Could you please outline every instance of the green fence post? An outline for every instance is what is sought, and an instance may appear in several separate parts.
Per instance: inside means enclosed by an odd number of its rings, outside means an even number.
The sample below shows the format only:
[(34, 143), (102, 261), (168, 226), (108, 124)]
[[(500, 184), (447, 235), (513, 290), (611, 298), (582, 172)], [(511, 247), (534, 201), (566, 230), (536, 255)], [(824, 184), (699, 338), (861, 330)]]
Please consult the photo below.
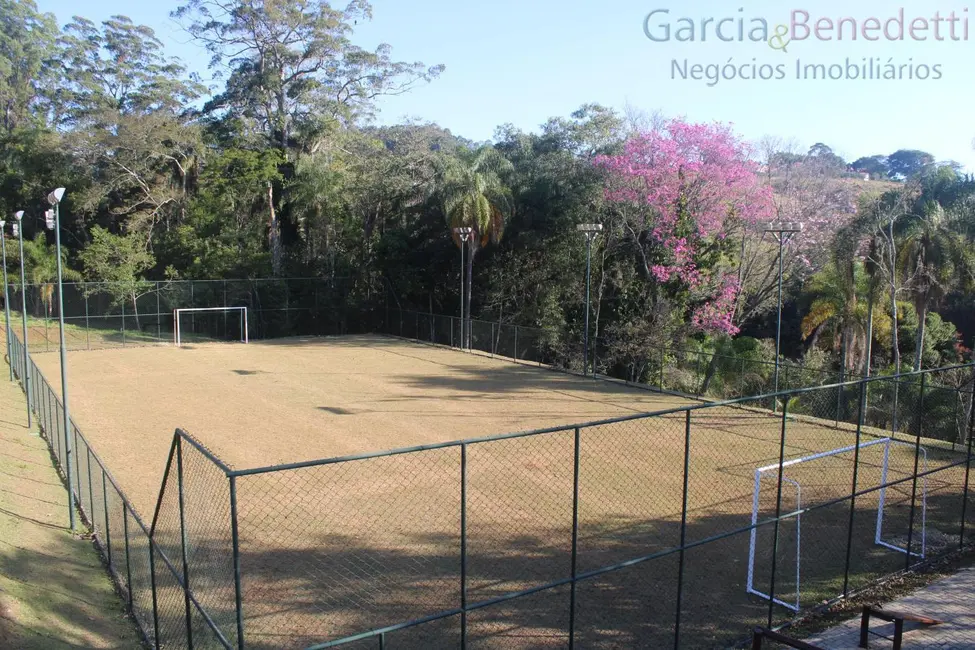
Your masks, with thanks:
[(244, 640), (242, 598), (241, 571), (238, 514), (236, 476), (229, 476), (230, 488), (232, 538), (233, 552), (234, 576), (237, 640), (238, 650), (244, 650)]
[(970, 473), (973, 447), (972, 445), (973, 433), (975, 433), (975, 381), (973, 381), (973, 391), (970, 401), (969, 416), (967, 426), (967, 448), (961, 517), (961, 523), (959, 539), (959, 549), (964, 549), (968, 497), (970, 482)]
[(659, 383), (659, 387), (662, 392), (664, 389), (664, 370), (665, 356), (664, 349), (660, 347), (660, 364)]
[(466, 650), (467, 642), (467, 593), (468, 589), (467, 580), (467, 505), (468, 470), (467, 445), (463, 444), (460, 448), (461, 455), (460, 463), (460, 574), (461, 635), (461, 648)]
[(679, 544), (678, 577), (674, 639), (674, 650), (680, 650), (680, 640), (685, 557), (689, 478), (690, 466), (691, 424), (691, 411), (687, 410), (685, 414), (685, 428), (682, 500), (681, 515), (681, 522)]
[(111, 571), (113, 564), (113, 558), (111, 548), (111, 537), (109, 513), (108, 505), (106, 473), (104, 468), (99, 462), (99, 466), (102, 472), (103, 507), (105, 527), (105, 547), (108, 565)]
[(858, 484), (858, 474), (860, 449), (865, 413), (867, 382), (861, 380), (860, 385), (859, 411), (856, 431), (851, 490), (848, 522), (847, 539), (843, 585), (843, 597), (849, 597), (849, 577), (852, 553), (853, 533), (856, 499)]
[(131, 573), (130, 550), (128, 526), (128, 506), (123, 502), (123, 528), (126, 568), (127, 601), (129, 611), (133, 613), (133, 591)]
[(91, 350), (90, 339), (89, 304), (89, 297), (87, 289), (87, 283), (85, 283), (82, 290), (84, 294), (85, 314), (85, 323), (86, 345), (87, 350)]
[(156, 292), (156, 302), (157, 310), (156, 314), (157, 326), (157, 338), (160, 342), (162, 340), (161, 333), (161, 321), (162, 315), (161, 311), (160, 290), (160, 285), (157, 280), (155, 294)]
[(775, 587), (777, 564), (777, 555), (779, 536), (779, 526), (781, 515), (782, 486), (783, 482), (786, 433), (789, 396), (785, 395), (783, 402), (781, 421), (781, 426), (777, 480), (776, 505), (774, 524), (774, 532), (771, 557), (771, 571), (769, 591), (769, 603), (767, 617), (767, 626), (771, 629), (773, 622), (773, 611), (775, 603)]
[(185, 519), (184, 488), (184, 479), (182, 457), (182, 437), (177, 437), (176, 441), (177, 449), (177, 477), (179, 517), (181, 537), (181, 556), (183, 572), (183, 584), (187, 646), (190, 650), (194, 647), (192, 631), (192, 613), (190, 597), (190, 577), (188, 571), (188, 543)]
[(571, 551), (570, 568), (571, 572), (569, 626), (569, 649), (575, 649), (575, 624), (577, 592), (577, 580), (578, 572), (577, 567), (579, 520), (579, 489), (581, 429), (577, 426), (574, 431), (573, 474), (572, 525)]
[(921, 375), (920, 389), (918, 402), (917, 417), (915, 453), (913, 472), (911, 500), (911, 506), (909, 520), (909, 527), (907, 536), (905, 570), (909, 570), (911, 565), (911, 552), (916, 509), (917, 484), (921, 441), (923, 429), (924, 403), (924, 395), (927, 373)]
[(518, 361), (518, 327), (516, 324), (514, 327), (514, 359)]

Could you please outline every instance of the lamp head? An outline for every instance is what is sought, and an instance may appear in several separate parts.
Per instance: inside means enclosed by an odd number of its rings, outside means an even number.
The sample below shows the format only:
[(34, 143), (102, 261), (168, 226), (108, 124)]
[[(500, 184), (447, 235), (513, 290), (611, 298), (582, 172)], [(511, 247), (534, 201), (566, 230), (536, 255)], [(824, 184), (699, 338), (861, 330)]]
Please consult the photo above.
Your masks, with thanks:
[(803, 231), (803, 224), (800, 222), (773, 221), (767, 225), (765, 232), (788, 233), (795, 233)]
[(24, 211), (19, 211), (14, 214), (14, 218), (15, 218), (17, 222), (19, 222), (23, 219)]
[(63, 188), (58, 188), (49, 193), (47, 199), (50, 205), (56, 205), (60, 203), (66, 190)]
[(461, 240), (465, 242), (469, 239), (474, 229), (470, 227), (457, 227), (453, 229), (454, 233), (458, 235)]

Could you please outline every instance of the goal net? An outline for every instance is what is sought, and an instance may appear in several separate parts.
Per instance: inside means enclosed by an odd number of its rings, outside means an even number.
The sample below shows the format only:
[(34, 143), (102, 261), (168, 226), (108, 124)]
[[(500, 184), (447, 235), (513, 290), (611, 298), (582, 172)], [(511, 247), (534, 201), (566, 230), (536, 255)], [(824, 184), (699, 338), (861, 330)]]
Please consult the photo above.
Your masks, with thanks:
[(182, 308), (174, 310), (174, 343), (178, 347), (187, 342), (230, 341), (247, 343), (249, 339), (248, 312), (247, 307), (214, 307), (212, 308)]
[[(885, 437), (786, 461), (782, 466), (781, 497), (779, 501), (779, 463), (755, 469), (746, 591), (794, 611), (799, 611), (803, 576), (803, 518), (816, 514), (817, 518), (811, 531), (820, 537), (843, 531), (842, 540), (845, 548), (848, 519), (830, 521), (823, 518), (835, 517), (837, 500), (849, 499), (854, 463), (857, 463), (857, 491), (867, 493), (858, 497), (858, 503), (870, 508), (876, 507), (876, 521), (872, 524), (873, 544), (923, 559), (926, 549), (927, 482), (923, 476), (918, 481), (919, 515), (910, 551), (907, 547), (912, 481), (904, 480), (913, 476), (915, 445)], [(927, 471), (927, 449), (919, 447), (919, 468), (922, 473)], [(775, 524), (757, 525), (775, 517), (777, 509), (780, 517), (776, 536)], [(774, 557), (775, 591), (773, 595), (768, 594)], [(822, 539), (813, 538), (811, 549), (821, 553)], [(833, 504), (820, 509), (819, 504)], [(848, 508), (849, 500), (841, 502)]]

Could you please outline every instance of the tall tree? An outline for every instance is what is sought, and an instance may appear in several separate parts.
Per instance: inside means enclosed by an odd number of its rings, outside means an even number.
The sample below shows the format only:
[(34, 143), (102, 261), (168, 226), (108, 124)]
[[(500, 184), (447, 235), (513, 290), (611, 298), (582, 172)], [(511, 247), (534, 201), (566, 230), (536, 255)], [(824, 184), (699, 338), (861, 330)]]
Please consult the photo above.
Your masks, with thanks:
[(79, 256), (84, 268), (87, 279), (97, 282), (104, 282), (108, 293), (112, 297), (113, 305), (117, 305), (126, 300), (131, 300), (137, 328), (139, 327), (138, 295), (148, 286), (143, 274), (155, 264), (155, 259), (146, 249), (144, 239), (137, 235), (115, 235), (104, 229), (96, 226), (91, 231), (91, 241)]
[[(874, 337), (884, 340), (889, 339), (889, 328), (880, 317), (884, 311), (868, 299), (871, 279), (867, 273), (863, 263), (843, 254), (834, 257), (833, 262), (811, 277), (804, 290), (813, 299), (801, 325), (803, 338), (809, 340), (810, 349), (815, 347), (823, 332), (832, 329), (832, 347), (841, 352), (841, 357), (846, 363), (845, 370), (863, 370), (868, 357), (867, 352)], [(871, 319), (875, 325), (872, 332), (868, 332)]]
[(871, 178), (878, 179), (885, 179), (889, 177), (890, 171), (886, 156), (882, 155), (872, 155), (874, 156), (862, 157), (852, 162), (850, 166), (856, 171), (860, 171), (870, 174)]
[(975, 266), (966, 242), (951, 226), (949, 216), (945, 209), (938, 203), (931, 203), (925, 207), (924, 212), (906, 219), (900, 235), (901, 241), (898, 263), (906, 283), (912, 290), (914, 303), (919, 322), (914, 364), (914, 370), (920, 370), (923, 358), (925, 329), (928, 311), (954, 287), (972, 285), (972, 270)]
[(636, 255), (637, 267), (648, 281), (659, 287), (686, 310), (686, 319), (697, 331), (737, 333), (734, 322), (735, 304), (740, 288), (732, 260), (734, 252), (728, 238), (730, 229), (751, 226), (770, 217), (773, 208), (771, 190), (759, 177), (757, 165), (749, 158), (749, 150), (727, 126), (716, 124), (693, 124), (675, 119), (656, 130), (629, 138), (621, 155), (596, 157), (595, 163), (608, 171), (607, 197), (626, 211), (621, 221), (631, 251)]
[(899, 180), (905, 180), (910, 179), (924, 171), (935, 162), (935, 157), (926, 152), (917, 150), (898, 150), (888, 156), (887, 161), (890, 177)]
[(44, 127), (51, 82), (54, 76), (55, 47), (58, 31), (54, 16), (48, 13), (39, 14), (35, 0), (0, 0), (0, 120), (6, 133), (11, 134), (15, 129), (33, 124)]
[(478, 251), (492, 242), (499, 242), (504, 232), (505, 215), (510, 213), (510, 189), (503, 178), (513, 170), (511, 163), (489, 145), (473, 150), (459, 150), (455, 156), (445, 156), (440, 159), (436, 189), (442, 202), (443, 210), (455, 244), (459, 247), (465, 245), (453, 229), (467, 226), (473, 230), (467, 243), (469, 253), (467, 257), (466, 317), (470, 318), (472, 289), (472, 274), (474, 259)]
[(334, 8), (325, 0), (190, 0), (173, 12), (173, 17), (181, 21), (192, 36), (202, 42), (212, 54), (211, 66), (229, 68), (230, 74), (225, 92), (211, 103), (210, 109), (227, 109), (245, 119), (257, 122), (269, 141), (284, 151), (289, 150), (294, 130), (301, 130), (306, 145), (314, 149), (319, 136), (334, 129), (336, 122), (351, 122), (359, 115), (371, 112), (373, 101), (380, 96), (404, 93), (420, 82), (436, 78), (444, 67), (393, 61), (390, 46), (383, 44), (371, 52), (352, 44), (350, 37), (356, 22), (371, 18), (372, 8), (366, 0), (352, 0), (344, 10)]
[(165, 55), (162, 44), (149, 27), (135, 24), (126, 16), (113, 16), (99, 27), (89, 20), (77, 16), (65, 28), (60, 43), (61, 84), (55, 96), (55, 108), (60, 125), (90, 129), (113, 129), (120, 115), (145, 114), (163, 111), (173, 115), (183, 112), (188, 104), (200, 96), (204, 88), (177, 60)]
[(148, 247), (159, 224), (170, 227), (185, 217), (190, 171), (201, 148), (199, 132), (186, 114), (186, 106), (204, 90), (176, 59), (168, 57), (151, 29), (116, 15), (99, 26), (79, 16), (66, 26), (60, 42), (62, 50), (61, 71), (65, 79), (56, 95), (55, 105), (59, 128), (68, 130), (64, 142), (76, 161), (88, 169), (83, 187), (72, 188), (72, 199), (79, 213), (111, 230), (140, 234)]

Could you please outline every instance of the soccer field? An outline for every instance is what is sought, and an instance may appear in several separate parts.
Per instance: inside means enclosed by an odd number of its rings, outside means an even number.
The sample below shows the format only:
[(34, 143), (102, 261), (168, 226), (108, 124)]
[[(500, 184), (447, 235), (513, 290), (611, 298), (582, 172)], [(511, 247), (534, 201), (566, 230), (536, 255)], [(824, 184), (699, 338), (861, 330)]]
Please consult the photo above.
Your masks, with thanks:
[[(671, 551), (686, 544), (681, 610), (682, 647), (713, 647), (733, 640), (764, 620), (768, 603), (746, 591), (752, 508), (762, 521), (775, 516), (776, 486), (764, 476), (759, 499), (755, 497), (756, 468), (852, 446), (855, 428), (806, 415), (784, 421), (758, 404), (675, 411), (697, 402), (614, 383), (432, 346), (372, 336), (73, 352), (68, 355), (73, 418), (146, 521), (151, 520), (175, 428), (180, 426), (237, 471), (614, 418), (624, 419), (573, 429), (237, 477), (243, 625), (249, 648), (300, 647), (457, 609), (464, 583), (467, 603), (485, 603), (571, 576), (573, 528), (577, 529), (577, 574), (660, 553), (661, 557), (579, 582), (576, 597), (576, 641), (586, 648), (658, 647), (673, 643), (680, 556)], [(905, 553), (874, 543), (880, 493), (860, 496), (849, 528), (854, 454), (846, 453), (788, 467), (781, 502), (781, 513), (813, 509), (779, 525), (777, 595), (797, 597), (805, 608), (841, 591), (848, 531), (852, 529), (851, 578), (857, 585), (903, 566)], [(187, 443), (181, 455), (194, 592), (229, 639), (234, 631), (233, 575), (227, 482), (214, 465)], [(565, 585), (467, 613), (468, 642), (475, 647), (562, 647), (566, 641), (569, 588)], [(903, 481), (884, 492), (884, 540), (898, 547), (907, 544), (915, 447), (899, 444), (864, 448), (859, 459), (858, 490), (879, 486), (883, 466), (888, 482)], [(964, 467), (954, 467), (920, 481), (915, 501), (929, 504), (910, 533), (941, 549), (957, 540)], [(397, 647), (455, 647), (460, 621), (456, 616), (396, 633)], [(170, 473), (155, 541), (170, 559), (181, 556), (174, 472)], [(770, 577), (772, 527), (757, 530), (754, 578), (763, 591)], [(837, 391), (825, 390), (804, 396), (806, 413), (834, 413)], [(172, 587), (171, 606), (160, 607), (160, 627), (180, 629), (179, 588)], [(925, 446), (926, 470), (959, 462), (960, 454)], [(57, 355), (39, 353), (34, 359), (49, 382), (59, 374)], [(652, 417), (625, 419), (651, 411), (668, 411)], [(876, 439), (885, 432), (865, 432), (865, 439)]]
[[(362, 453), (590, 421), (665, 409), (696, 402), (608, 382), (591, 380), (484, 356), (375, 336), (282, 339), (239, 345), (219, 343), (173, 347), (169, 345), (68, 352), (71, 415), (143, 515), (151, 518), (175, 428), (189, 432), (231, 466), (240, 469)], [(60, 358), (55, 354), (35, 354), (35, 362), (59, 393)]]

